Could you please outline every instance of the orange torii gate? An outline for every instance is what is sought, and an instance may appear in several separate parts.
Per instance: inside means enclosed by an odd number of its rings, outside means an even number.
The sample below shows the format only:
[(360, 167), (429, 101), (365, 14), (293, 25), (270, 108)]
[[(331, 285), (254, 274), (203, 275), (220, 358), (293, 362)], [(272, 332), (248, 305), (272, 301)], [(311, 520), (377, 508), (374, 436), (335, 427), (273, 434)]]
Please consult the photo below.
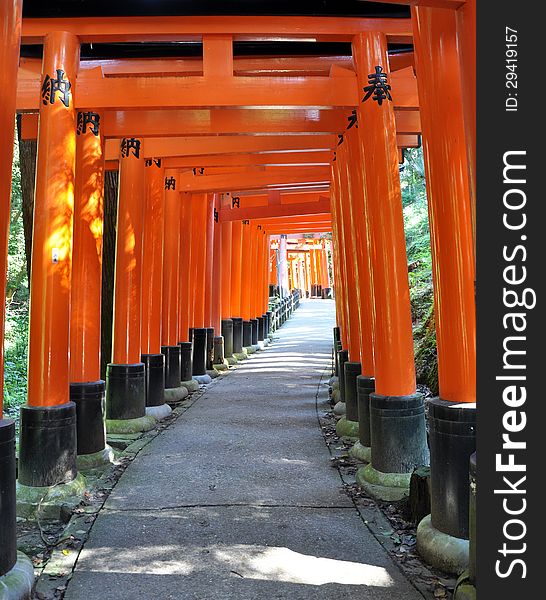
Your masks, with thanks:
[[(112, 459), (104, 435), (103, 416), (110, 432), (144, 431), (166, 413), (164, 385), (176, 395), (206, 379), (213, 363), (254, 350), (267, 338), (270, 235), (278, 235), (286, 269), (287, 236), (330, 231), (337, 318), (347, 366), (338, 370), (346, 413), (338, 431), (360, 436), (355, 453), (371, 462), (359, 472), (359, 483), (381, 497), (406, 495), (411, 469), (427, 461), (422, 397), (416, 393), (411, 322), (398, 168), (403, 148), (418, 147), (423, 136), (430, 209), (441, 400), (433, 403), (433, 418), (445, 418), (447, 405), (475, 402), (475, 354), (473, 226), (474, 178), (473, 66), (468, 49), (475, 45), (474, 0), (415, 1), (409, 18), (279, 17), (21, 18), (21, 2), (12, 0), (0, 9), (0, 66), (18, 90), (2, 90), (2, 141), (5, 148), (13, 147), (13, 115), (22, 112), (22, 139), (38, 139), (38, 151), (32, 259), (28, 405), (22, 408), (19, 471), (20, 490), (35, 500), (48, 485), (74, 493), (83, 486), (77, 469)], [(119, 170), (113, 349), (106, 382), (106, 416), (101, 409), (105, 386), (99, 375), (103, 175), (105, 170)], [(81, 60), (80, 44), (188, 41), (201, 40), (204, 54), (196, 59), (152, 59)], [(352, 44), (346, 57), (234, 57), (234, 45), (244, 40), (299, 39), (303, 36)], [(432, 444), (433, 517), (423, 522), (418, 544), (425, 555), (431, 532), (465, 538), (464, 482), (453, 477), (460, 509), (445, 517), (446, 498), (438, 482), (434, 437)], [(15, 565), (13, 512), (2, 510), (0, 566), (0, 577)], [(293, 281), (328, 284), (328, 267), (316, 256)], [(7, 243), (10, 171), (3, 166), (0, 179), (4, 249)], [(44, 45), (43, 60), (23, 58), (18, 69), (19, 43)], [(414, 52), (405, 55), (388, 51), (388, 43), (414, 43)], [(2, 421), (0, 442), (14, 439), (13, 424)], [(467, 461), (469, 446), (454, 446), (452, 461)], [(473, 412), (449, 410), (449, 418), (471, 420)], [(12, 507), (14, 470), (7, 474)], [(439, 90), (449, 87), (454, 93), (443, 97)], [(62, 429), (50, 426), (61, 419)]]

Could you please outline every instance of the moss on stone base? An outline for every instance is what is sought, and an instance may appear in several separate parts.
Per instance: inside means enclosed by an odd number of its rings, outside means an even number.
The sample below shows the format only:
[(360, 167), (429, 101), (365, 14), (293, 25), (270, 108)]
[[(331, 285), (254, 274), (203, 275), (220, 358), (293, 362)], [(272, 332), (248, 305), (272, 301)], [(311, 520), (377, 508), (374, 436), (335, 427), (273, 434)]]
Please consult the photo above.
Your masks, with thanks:
[(157, 422), (155, 418), (151, 416), (146, 415), (142, 417), (133, 419), (106, 420), (106, 429), (107, 433), (120, 434), (130, 434), (146, 432), (154, 428)]
[(362, 445), (358, 440), (349, 451), (349, 455), (353, 458), (362, 462), (369, 463), (371, 460), (371, 447), (367, 447)]
[(431, 520), (431, 515), (427, 515), (419, 524), (417, 528), (417, 541), (416, 548), (421, 557), (428, 563), (444, 572), (455, 575), (459, 575), (468, 567), (469, 555), (469, 541), (464, 539), (460, 539), (440, 531), (433, 526)]
[(460, 576), (458, 580), (454, 591), (453, 600), (476, 600), (476, 590), (475, 586), (469, 579), (469, 575), (466, 569)]
[(74, 480), (52, 486), (37, 487), (24, 485), (17, 482), (17, 516), (29, 519), (35, 519), (38, 511), (40, 519), (51, 520), (59, 520), (62, 508), (67, 506), (70, 511), (78, 505), (81, 501), (86, 488), (86, 481), (84, 476), (80, 472)]
[(79, 471), (84, 472), (91, 470), (96, 469), (110, 465), (114, 459), (114, 453), (112, 448), (107, 444), (104, 449), (95, 453), (77, 456), (77, 467)]
[[(174, 403), (179, 402), (185, 399), (189, 392), (186, 386), (181, 385), (175, 388), (165, 388), (164, 393), (164, 401), (167, 403)], [(152, 416), (155, 416), (153, 412), (151, 412)]]
[(228, 364), (224, 363), (220, 363), (222, 364), (214, 364), (213, 366), (214, 370), (221, 372), (226, 372), (229, 368)]
[(187, 389), (188, 393), (196, 392), (199, 388), (199, 384), (196, 380), (192, 379), (190, 380), (181, 382), (181, 386), (185, 387)]
[(340, 437), (345, 437), (358, 439), (359, 431), (359, 426), (358, 422), (354, 421), (350, 421), (345, 418), (347, 417), (343, 417), (336, 423), (336, 434)]
[(357, 470), (356, 479), (357, 483), (372, 497), (384, 501), (399, 501), (409, 496), (409, 489), (411, 473), (385, 473), (378, 471), (369, 464)]
[(17, 552), (17, 561), (13, 568), (4, 575), (0, 577), (0, 600), (30, 600), (35, 578), (33, 565), (30, 559), (26, 555), (21, 552)]

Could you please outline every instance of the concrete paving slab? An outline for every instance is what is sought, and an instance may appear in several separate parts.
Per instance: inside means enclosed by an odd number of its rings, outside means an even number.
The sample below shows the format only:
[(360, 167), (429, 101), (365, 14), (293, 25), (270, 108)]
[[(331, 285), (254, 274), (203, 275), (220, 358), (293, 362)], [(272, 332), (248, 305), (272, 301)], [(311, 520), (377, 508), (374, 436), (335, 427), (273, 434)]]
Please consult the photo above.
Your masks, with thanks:
[(245, 361), (224, 377), (211, 383), (201, 398), (144, 449), (125, 472), (96, 520), (65, 596), (66, 600), (153, 599), (211, 600), (217, 598), (241, 600), (331, 598), (342, 599), (415, 600), (422, 597), (405, 578), (361, 520), (349, 498), (342, 491), (340, 478), (331, 461), (317, 422), (316, 409), (327, 411), (334, 307), (332, 300), (306, 301), (277, 333), (275, 344)]

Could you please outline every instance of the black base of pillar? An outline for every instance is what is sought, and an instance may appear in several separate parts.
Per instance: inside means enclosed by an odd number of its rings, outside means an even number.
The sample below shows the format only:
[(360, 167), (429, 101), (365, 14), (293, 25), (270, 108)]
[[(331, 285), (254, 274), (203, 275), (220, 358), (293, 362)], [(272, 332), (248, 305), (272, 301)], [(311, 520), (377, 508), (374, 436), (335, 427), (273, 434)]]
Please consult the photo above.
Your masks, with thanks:
[(344, 365), (344, 389), (346, 408), (346, 419), (357, 423), (359, 418), (358, 413), (357, 388), (357, 378), (361, 373), (361, 364), (358, 362), (351, 362), (347, 361)]
[(232, 319), (223, 319), (221, 322), (221, 333), (224, 340), (224, 353), (225, 357), (231, 357), (234, 351), (233, 348), (233, 323)]
[(238, 354), (242, 352), (243, 344), (243, 319), (239, 317), (233, 317), (231, 318), (233, 325), (233, 353)]
[(476, 409), (474, 404), (460, 404), (435, 398), (428, 403), (429, 436), (431, 477), (431, 520), (433, 527), (444, 533), (459, 538), (468, 539), (469, 535), (468, 486), (469, 478), (469, 458), (476, 451)]
[(274, 329), (274, 315), (273, 311), (267, 311), (267, 318), (268, 316), (267, 323), (267, 334), (269, 334), (273, 333)]
[(145, 387), (146, 407), (161, 406), (165, 403), (164, 395), (165, 385), (165, 355), (162, 353), (158, 354), (145, 354), (141, 355), (141, 360), (145, 366)]
[(145, 416), (145, 368), (144, 363), (126, 364), (115, 364), (111, 363), (107, 365), (106, 386), (106, 420), (123, 420), (139, 418)]
[(193, 375), (199, 376), (202, 375), (206, 375), (207, 365), (207, 330), (204, 328), (193, 328)]
[(181, 374), (180, 345), (174, 346), (161, 346), (161, 352), (165, 357), (165, 389), (179, 388), (181, 380)]
[(338, 372), (339, 382), (340, 400), (342, 403), (345, 402), (345, 387), (344, 366), (348, 359), (348, 349), (343, 349), (338, 351)]
[(367, 447), (371, 447), (370, 420), (370, 394), (375, 392), (375, 379), (372, 377), (368, 377), (360, 374), (357, 378), (357, 398), (358, 410), (359, 432), (359, 440), (362, 446)]
[(77, 476), (76, 457), (77, 448), (76, 435), (76, 406), (73, 401), (59, 406), (44, 407), (24, 406), (20, 409), (21, 426), (18, 471), (18, 478), (20, 483), (27, 486), (38, 487), (51, 486), (72, 481)]
[(372, 445), (371, 456), (371, 463), (373, 468), (384, 473), (411, 473), (415, 468), (429, 464), (428, 448), (426, 442), (426, 432), (423, 397), (420, 393), (404, 396), (385, 396), (373, 393), (370, 396), (370, 425)]
[(17, 559), (16, 518), (16, 467), (15, 444), (15, 424), (13, 420), (1, 419), (0, 424), (0, 576), (4, 575), (12, 569), (16, 563)]
[(335, 376), (339, 378), (339, 372), (340, 374), (339, 365), (339, 354), (338, 354), (342, 349), (342, 345), (341, 341), (335, 341), (334, 344), (334, 372)]
[(244, 347), (250, 347), (252, 344), (252, 325), (251, 321), (243, 321), (243, 342), (242, 342)]
[(207, 350), (206, 361), (206, 369), (210, 371), (213, 367), (214, 359), (214, 342), (215, 332), (213, 327), (207, 327), (206, 330), (206, 346)]
[(265, 321), (263, 316), (258, 316), (257, 319), (258, 323), (257, 340), (263, 342), (265, 338)]
[(104, 422), (105, 383), (102, 379), (94, 382), (76, 382), (70, 383), (70, 400), (76, 404), (77, 455), (86, 455), (96, 453), (104, 450), (106, 443), (106, 438)]
[(181, 366), (180, 373), (180, 380), (186, 382), (192, 380), (192, 369), (193, 365), (192, 354), (192, 342), (179, 342), (180, 352), (180, 362)]
[(469, 565), (468, 569), (470, 582), (474, 584), (476, 580), (476, 522), (477, 476), (476, 453), (475, 451), (470, 457), (469, 470), (470, 490), (469, 513)]
[(251, 341), (252, 345), (257, 345), (258, 341), (258, 319), (254, 318), (255, 319), (250, 319), (250, 320), (252, 327), (252, 334)]
[(213, 365), (224, 365), (225, 355), (224, 344), (224, 340), (223, 336), (215, 336), (214, 339), (214, 350)]
[(334, 344), (336, 343), (334, 342), (339, 342), (341, 339), (341, 333), (340, 328), (339, 326), (335, 326), (333, 329), (333, 334)]

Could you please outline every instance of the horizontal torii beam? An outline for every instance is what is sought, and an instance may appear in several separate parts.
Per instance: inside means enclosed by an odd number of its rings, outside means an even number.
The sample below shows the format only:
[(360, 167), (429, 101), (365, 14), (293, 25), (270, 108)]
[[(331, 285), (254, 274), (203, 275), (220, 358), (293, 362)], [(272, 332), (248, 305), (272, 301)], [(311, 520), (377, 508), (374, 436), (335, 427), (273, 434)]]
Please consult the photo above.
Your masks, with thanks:
[[(352, 109), (360, 103), (361, 95), (354, 72), (339, 68), (333, 69), (331, 77), (242, 77), (229, 75), (181, 77), (93, 77), (80, 75), (76, 82), (75, 105), (77, 109), (111, 110), (132, 110), (139, 109), (156, 110), (181, 108), (234, 107), (258, 108), (275, 107), (288, 109), (293, 107), (334, 108)], [(419, 105), (416, 81), (411, 66), (391, 74), (390, 79), (394, 108), (404, 110), (417, 110)], [(17, 79), (17, 112), (37, 112), (39, 108), (41, 83), (40, 77)]]
[(196, 193), (203, 192), (220, 192), (229, 191), (243, 187), (247, 190), (256, 189), (266, 189), (272, 186), (280, 186), (296, 184), (313, 184), (317, 183), (328, 184), (330, 180), (330, 169), (322, 167), (307, 167), (296, 169), (288, 168), (286, 172), (262, 172), (258, 171), (211, 175), (183, 175), (178, 178), (179, 191)]
[[(340, 109), (324, 110), (295, 109), (291, 110), (273, 109), (257, 109), (253, 110), (237, 109), (194, 109), (180, 110), (175, 109), (168, 111), (153, 110), (131, 111), (106, 111), (101, 121), (103, 135), (107, 138), (136, 137), (174, 137), (178, 136), (259, 134), (280, 133), (287, 134), (294, 133), (332, 134), (342, 132), (347, 126), (349, 112)], [(421, 134), (420, 116), (418, 111), (395, 111), (396, 131), (401, 134)], [(22, 114), (22, 139), (36, 139), (38, 130), (38, 113)]]
[(195, 16), (119, 17), (71, 18), (38, 18), (24, 19), (22, 29), (22, 44), (39, 44), (50, 31), (69, 31), (76, 35), (82, 43), (90, 43), (184, 41), (199, 41), (203, 35), (233, 35), (235, 40), (246, 41), (267, 41), (312, 39), (318, 41), (351, 41), (356, 34), (365, 31), (377, 31), (385, 33), (388, 40), (394, 43), (406, 42), (412, 39), (411, 19), (381, 18), (315, 17), (275, 16), (208, 16)]
[[(229, 154), (261, 152), (281, 152), (298, 150), (306, 152), (335, 150), (339, 140), (336, 135), (308, 135), (288, 136), (278, 135), (262, 136), (209, 136), (150, 138), (144, 140), (142, 152), (146, 158), (163, 157), (210, 155), (219, 154)], [(105, 160), (117, 160), (119, 156), (120, 139), (108, 139), (105, 146)], [(397, 137), (398, 146), (402, 148), (419, 146), (418, 136), (411, 136), (401, 135)]]
[(252, 219), (260, 219), (276, 217), (296, 216), (307, 215), (322, 215), (330, 213), (330, 200), (326, 199), (315, 202), (311, 202), (296, 204), (276, 204), (264, 206), (235, 209), (224, 209), (220, 210), (219, 217), (219, 222)]
[[(329, 166), (332, 155), (331, 151), (314, 151), (293, 151), (240, 154), (221, 154), (209, 156), (191, 156), (169, 157), (162, 159), (162, 166), (175, 169), (190, 168), (225, 167), (262, 166), (298, 166)], [(118, 160), (107, 160), (105, 170), (118, 170)]]

